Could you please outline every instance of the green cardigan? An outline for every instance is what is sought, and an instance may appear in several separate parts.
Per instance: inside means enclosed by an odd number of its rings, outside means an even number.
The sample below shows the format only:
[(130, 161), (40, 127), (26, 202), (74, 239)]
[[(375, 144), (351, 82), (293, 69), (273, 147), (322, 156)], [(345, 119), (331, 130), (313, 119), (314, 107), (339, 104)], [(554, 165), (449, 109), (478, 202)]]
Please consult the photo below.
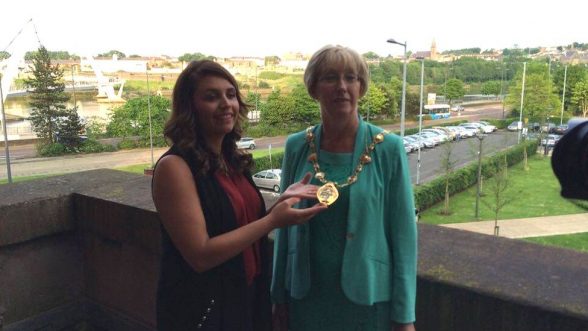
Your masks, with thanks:
[[(389, 133), (371, 154), (372, 162), (365, 165), (356, 182), (350, 186), (350, 198), (346, 242), (343, 259), (341, 285), (346, 296), (356, 304), (371, 305), (377, 302), (390, 302), (392, 320), (398, 323), (409, 323), (415, 320), (416, 275), (417, 269), (417, 235), (413, 195), (406, 154), (401, 137)], [(271, 292), (273, 300), (278, 303), (288, 302), (288, 296), (299, 299), (304, 297), (310, 288), (309, 235), (309, 224), (280, 228), (275, 235), (273, 274)], [(282, 189), (299, 180), (308, 172), (314, 173), (311, 163), (307, 160), (310, 150), (303, 131), (289, 136), (286, 143), (285, 154), (282, 164)], [(382, 129), (360, 120), (353, 153), (354, 169), (365, 148)], [(320, 152), (321, 125), (314, 128), (316, 149)], [(307, 200), (300, 203), (301, 209), (317, 202)]]

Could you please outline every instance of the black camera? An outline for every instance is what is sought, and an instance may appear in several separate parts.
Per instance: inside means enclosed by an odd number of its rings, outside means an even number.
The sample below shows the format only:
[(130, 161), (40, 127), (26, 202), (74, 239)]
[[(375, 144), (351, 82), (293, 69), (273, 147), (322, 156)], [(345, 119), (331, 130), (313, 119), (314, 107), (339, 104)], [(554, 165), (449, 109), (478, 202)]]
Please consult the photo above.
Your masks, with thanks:
[(588, 119), (583, 118), (573, 119), (568, 122), (568, 128), (565, 133), (555, 146), (552, 155), (552, 168), (561, 185), (561, 195), (565, 198), (588, 200)]

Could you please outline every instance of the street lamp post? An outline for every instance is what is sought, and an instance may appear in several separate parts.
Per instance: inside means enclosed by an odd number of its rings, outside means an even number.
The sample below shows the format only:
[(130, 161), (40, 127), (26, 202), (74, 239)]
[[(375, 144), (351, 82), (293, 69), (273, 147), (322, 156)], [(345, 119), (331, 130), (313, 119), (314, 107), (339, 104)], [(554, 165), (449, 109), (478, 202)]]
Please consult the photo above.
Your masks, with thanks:
[(519, 121), (518, 125), (520, 125), (520, 127), (518, 131), (517, 143), (520, 143), (521, 138), (521, 134), (523, 127), (522, 116), (523, 108), (524, 92), (525, 86), (526, 66), (526, 62), (524, 62), (522, 81), (521, 97), (520, 106), (520, 112)]
[(416, 58), (421, 60), (421, 68), (420, 91), (420, 95), (419, 118), (419, 139), (417, 159), (417, 166), (416, 185), (419, 185), (420, 181), (420, 177), (421, 155), (422, 133), (422, 118), (423, 102), (424, 68), (424, 58)]
[(567, 79), (567, 64), (564, 68), (564, 80), (562, 96), (561, 117), (560, 115), (560, 125), (562, 125), (563, 120), (563, 116), (565, 100), (566, 81)]
[(407, 42), (401, 43), (391, 38), (386, 41), (389, 43), (396, 44), (400, 45), (404, 47), (403, 70), (403, 81), (402, 88), (401, 111), (400, 134), (404, 138), (405, 124), (405, 114), (406, 92), (406, 86), (407, 64)]
[(503, 87), (504, 83), (505, 70), (504, 65), (504, 61), (502, 61), (501, 75), (500, 92), (500, 96), (502, 104), (502, 119), (506, 118), (505, 117), (505, 112), (504, 97), (503, 93), (504, 93)]
[(12, 182), (10, 159), (8, 141), (7, 136), (7, 132), (6, 119), (4, 107), (4, 99), (2, 89), (1, 78), (0, 80), (0, 107), (2, 119), (2, 127), (4, 135), (4, 141), (5, 151), (7, 170), (7, 174), (8, 182), (12, 184)]
[(146, 73), (147, 93), (148, 93), (147, 98), (148, 109), (149, 129), (150, 142), (151, 162), (151, 166), (150, 168), (152, 172), (154, 168), (154, 160), (153, 143), (152, 122), (150, 97), (149, 80), (148, 68), (146, 67)]
[(475, 212), (475, 219), (479, 219), (479, 203), (481, 192), (481, 181), (482, 159), (482, 148), (483, 144), (482, 143), (485, 136), (484, 134), (480, 134), (476, 136), (479, 140), (478, 162), (477, 181), (477, 191), (476, 195)]

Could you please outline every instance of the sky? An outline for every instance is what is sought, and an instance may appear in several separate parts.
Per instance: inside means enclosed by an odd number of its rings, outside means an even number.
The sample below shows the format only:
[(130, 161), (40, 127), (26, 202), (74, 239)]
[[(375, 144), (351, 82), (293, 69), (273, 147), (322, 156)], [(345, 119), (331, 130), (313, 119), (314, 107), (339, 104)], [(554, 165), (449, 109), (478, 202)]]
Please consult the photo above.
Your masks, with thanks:
[(304, 0), (292, 1), (270, 0), (170, 0), (161, 1), (109, 0), (92, 1), (38, 0), (3, 0), (0, 6), (0, 50), (9, 51), (18, 43), (28, 43), (32, 51), (39, 45), (29, 22), (31, 18), (40, 41), (49, 51), (66, 51), (79, 55), (95, 55), (113, 50), (121, 51), (127, 55), (156, 56), (160, 55), (179, 56), (185, 53), (201, 53), (218, 57), (283, 55), (288, 52), (312, 53), (327, 44), (338, 44), (352, 48), (361, 53), (372, 51), (382, 56), (403, 54), (403, 47), (385, 42), (391, 38), (406, 44), (409, 52), (428, 50), (434, 40), (439, 51), (476, 47), (483, 49), (566, 45), (575, 42), (588, 43), (588, 0), (561, 0), (556, 2), (521, 0), (415, 0), (411, 1), (371, 0)]

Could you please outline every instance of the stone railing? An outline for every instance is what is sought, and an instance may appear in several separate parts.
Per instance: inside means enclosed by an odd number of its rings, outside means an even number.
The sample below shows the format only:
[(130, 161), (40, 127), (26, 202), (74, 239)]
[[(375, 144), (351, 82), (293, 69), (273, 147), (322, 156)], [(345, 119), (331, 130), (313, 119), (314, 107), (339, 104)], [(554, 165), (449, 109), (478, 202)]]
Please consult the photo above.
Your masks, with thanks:
[[(96, 170), (27, 182), (0, 186), (0, 330), (60, 330), (64, 329), (155, 330), (155, 295), (158, 270), (160, 230), (150, 193), (150, 178), (111, 170)], [(587, 331), (588, 324), (588, 255), (568, 250), (551, 248), (514, 240), (482, 235), (423, 224), (419, 224), (419, 271), (417, 309), (417, 331), (463, 330), (467, 331), (490, 330), (546, 330)]]

